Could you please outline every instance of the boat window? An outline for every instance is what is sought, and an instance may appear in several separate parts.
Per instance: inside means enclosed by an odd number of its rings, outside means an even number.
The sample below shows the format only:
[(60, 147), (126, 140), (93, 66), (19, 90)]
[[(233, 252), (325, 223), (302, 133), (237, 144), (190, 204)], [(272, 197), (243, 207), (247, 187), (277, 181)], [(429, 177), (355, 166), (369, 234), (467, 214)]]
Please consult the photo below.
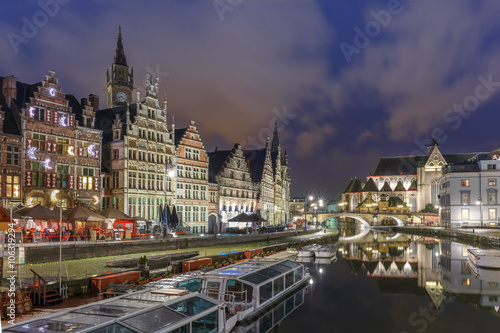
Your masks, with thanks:
[(293, 262), (289, 260), (287, 260), (279, 263), (282, 265), (284, 265), (290, 268), (294, 268), (298, 266), (300, 266), (300, 264), (296, 262)]
[(97, 333), (133, 333), (135, 332), (123, 326), (116, 323), (99, 329), (92, 332)]
[(251, 274), (250, 274), (241, 278), (241, 280), (244, 280), (254, 284), (259, 284), (269, 279), (268, 278), (257, 273), (253, 273)]
[(215, 304), (205, 300), (198, 297), (194, 297), (187, 299), (171, 305), (167, 307), (180, 313), (190, 316), (197, 314), (211, 307), (215, 306)]
[(282, 273), (284, 273), (291, 270), (291, 268), (286, 265), (280, 263), (275, 265), (274, 265), (270, 267), (271, 269), (276, 270)]
[(220, 282), (210, 281), (207, 283), (206, 292), (207, 290), (207, 296), (211, 297), (215, 299), (219, 299), (220, 284), (221, 284)]
[(140, 331), (145, 332), (153, 332), (159, 330), (168, 326), (187, 317), (179, 313), (173, 311), (162, 306), (158, 308), (154, 309), (136, 316), (130, 317), (122, 322)]
[(302, 279), (303, 277), (303, 267), (301, 266), (294, 270), (295, 274), (295, 281), (298, 281)]
[(294, 272), (292, 271), (285, 275), (285, 288), (287, 289), (294, 284)]
[(272, 281), (261, 286), (259, 290), (260, 296), (259, 300), (260, 304), (261, 304), (268, 300), (272, 298)]
[(167, 332), (170, 333), (189, 333), (190, 331), (190, 325), (188, 324), (186, 325), (185, 325), (181, 327), (174, 330)]
[(284, 277), (282, 276), (273, 281), (273, 285), (274, 295), (275, 296), (282, 292), (284, 289)]
[(202, 284), (202, 279), (198, 278), (194, 279), (192, 279), (184, 281), (178, 283), (177, 287), (183, 289), (185, 289), (191, 292), (198, 292), (201, 290)]
[(238, 280), (228, 280), (226, 284), (226, 301), (228, 300), (227, 298), (228, 294), (230, 294), (234, 295), (234, 300), (237, 301), (244, 301), (249, 302), (252, 300), (253, 294), (253, 287), (249, 285)]
[(300, 306), (303, 302), (303, 293), (297, 293), (295, 296), (295, 307), (296, 307)]
[(12, 329), (3, 330), (6, 332), (71, 332), (80, 331), (94, 325), (86, 324), (68, 323), (55, 321), (51, 320), (38, 320), (33, 322), (32, 322), (18, 326)]
[(215, 311), (207, 315), (192, 322), (192, 333), (214, 333), (218, 332), (218, 316), (217, 311)]
[(266, 268), (261, 270), (260, 271), (259, 269), (258, 274), (271, 278), (275, 277), (281, 274), (279, 271), (274, 270), (270, 268)]

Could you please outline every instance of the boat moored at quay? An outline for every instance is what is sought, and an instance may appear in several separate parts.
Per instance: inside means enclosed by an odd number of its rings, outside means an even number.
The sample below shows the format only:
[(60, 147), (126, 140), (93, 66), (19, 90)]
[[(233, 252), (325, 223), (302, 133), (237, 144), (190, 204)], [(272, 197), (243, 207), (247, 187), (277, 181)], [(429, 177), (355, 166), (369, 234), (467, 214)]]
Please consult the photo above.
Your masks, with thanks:
[(306, 268), (302, 264), (289, 260), (270, 260), (266, 258), (248, 260), (207, 272), (193, 272), (153, 282), (149, 284), (147, 289), (103, 300), (90, 304), (22, 322), (16, 325), (4, 327), (3, 332), (95, 332), (104, 333), (121, 332), (125, 333), (133, 332), (212, 333), (229, 333), (239, 321), (254, 319), (308, 284), (310, 276)]

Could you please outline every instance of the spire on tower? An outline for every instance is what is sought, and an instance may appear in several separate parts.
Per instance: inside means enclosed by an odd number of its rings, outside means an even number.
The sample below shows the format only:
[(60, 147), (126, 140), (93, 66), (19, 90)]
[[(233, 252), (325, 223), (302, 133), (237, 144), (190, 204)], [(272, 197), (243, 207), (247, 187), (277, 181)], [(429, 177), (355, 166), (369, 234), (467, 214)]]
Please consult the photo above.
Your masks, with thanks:
[(271, 146), (271, 150), (272, 152), (276, 152), (278, 151), (279, 141), (278, 131), (277, 120), (275, 123), (273, 135)]
[(119, 26), (119, 32), (117, 42), (116, 50), (114, 59), (114, 63), (118, 65), (128, 66), (127, 65), (126, 56), (125, 56), (122, 38), (121, 30), (121, 26)]

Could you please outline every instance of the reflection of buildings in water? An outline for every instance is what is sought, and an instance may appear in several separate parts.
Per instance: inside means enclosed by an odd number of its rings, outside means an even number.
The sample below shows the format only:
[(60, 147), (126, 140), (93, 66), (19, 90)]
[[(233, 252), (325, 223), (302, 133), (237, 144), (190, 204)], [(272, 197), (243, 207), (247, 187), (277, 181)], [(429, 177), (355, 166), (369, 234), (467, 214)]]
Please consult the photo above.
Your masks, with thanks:
[[(446, 293), (470, 303), (474, 303), (478, 306), (491, 311), (498, 312), (500, 305), (500, 292), (499, 283), (495, 281), (489, 281), (476, 278), (471, 269), (468, 262), (468, 254), (467, 250), (469, 246), (449, 241), (441, 240), (441, 269), (442, 275), (441, 282)], [(498, 272), (499, 276), (500, 279), (500, 272)]]
[(270, 310), (260, 315), (259, 317), (240, 322), (233, 328), (232, 333), (262, 333), (270, 331), (274, 326), (276, 333), (278, 330), (277, 325), (285, 318), (288, 316), (304, 302), (304, 297), (309, 291), (309, 285), (305, 285), (304, 287), (275, 306)]

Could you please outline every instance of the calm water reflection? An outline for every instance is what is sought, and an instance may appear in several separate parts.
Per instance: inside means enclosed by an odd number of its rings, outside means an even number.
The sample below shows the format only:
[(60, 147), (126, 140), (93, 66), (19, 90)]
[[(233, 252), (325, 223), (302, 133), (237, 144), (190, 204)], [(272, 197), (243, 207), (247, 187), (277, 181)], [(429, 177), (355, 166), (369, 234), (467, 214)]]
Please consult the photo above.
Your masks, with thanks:
[(358, 233), (353, 230), (344, 230), (340, 233), (347, 239), (341, 242), (336, 261), (329, 263), (307, 263), (314, 282), (304, 292), (303, 303), (294, 304), (293, 313), (284, 315), (280, 304), (277, 320), (270, 315), (261, 318), (262, 327), (255, 325), (237, 332), (377, 332), (489, 332), (498, 332), (500, 325), (500, 271), (490, 271), (483, 275), (485, 279), (478, 279), (468, 264), (467, 255), (468, 246), (444, 240), (398, 234), (369, 233), (350, 242), (350, 238)]

